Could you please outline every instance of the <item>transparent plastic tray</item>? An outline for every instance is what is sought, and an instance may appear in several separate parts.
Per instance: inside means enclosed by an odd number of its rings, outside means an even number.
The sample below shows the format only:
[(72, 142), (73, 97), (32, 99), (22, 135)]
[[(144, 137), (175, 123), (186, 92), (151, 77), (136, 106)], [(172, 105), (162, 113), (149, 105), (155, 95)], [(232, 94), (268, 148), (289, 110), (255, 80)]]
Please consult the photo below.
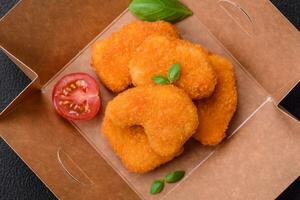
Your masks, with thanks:
[[(78, 131), (109, 164), (130, 186), (141, 198), (148, 199), (160, 199), (164, 197), (177, 186), (178, 183), (168, 184), (160, 195), (150, 195), (149, 191), (152, 181), (156, 179), (162, 178), (168, 173), (172, 171), (181, 169), (186, 171), (186, 178), (192, 175), (193, 171), (204, 163), (215, 151), (218, 146), (212, 147), (203, 146), (191, 138), (185, 145), (185, 149), (184, 153), (170, 162), (160, 167), (149, 173), (143, 174), (137, 174), (128, 172), (111, 148), (109, 144), (100, 131), (106, 105), (115, 95), (109, 91), (99, 82), (101, 86), (102, 107), (100, 113), (93, 120), (86, 122), (71, 122)], [(184, 20), (176, 25), (182, 38), (197, 43), (201, 44), (214, 53), (227, 57), (233, 63), (237, 81), (238, 97), (238, 107), (227, 133), (229, 136), (237, 132), (263, 104), (268, 99), (268, 95), (264, 90), (226, 49), (222, 45), (201, 22), (195, 15)], [(126, 11), (118, 18), (81, 52), (54, 77), (43, 87), (42, 91), (51, 102), (51, 95), (53, 86), (63, 75), (74, 72), (85, 72), (95, 77), (96, 75), (90, 66), (91, 58), (91, 47), (96, 40), (106, 37), (124, 25), (136, 19), (127, 11)], [(86, 184), (90, 183), (77, 177), (77, 181)]]

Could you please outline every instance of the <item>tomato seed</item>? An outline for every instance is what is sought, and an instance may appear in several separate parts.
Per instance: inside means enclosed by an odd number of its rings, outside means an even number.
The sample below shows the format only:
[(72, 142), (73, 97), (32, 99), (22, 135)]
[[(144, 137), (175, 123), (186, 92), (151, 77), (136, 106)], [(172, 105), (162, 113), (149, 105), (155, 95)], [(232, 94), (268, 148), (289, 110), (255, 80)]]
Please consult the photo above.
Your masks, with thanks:
[(70, 86), (72, 89), (76, 89), (76, 86), (72, 83)]
[(68, 94), (68, 93), (64, 88), (63, 93), (66, 97)]
[(63, 105), (66, 105), (70, 103), (69, 101), (65, 101), (64, 100)]
[(71, 114), (75, 114), (76, 116), (80, 116), (78, 115), (80, 114), (75, 111), (72, 110), (68, 112)]
[(77, 87), (81, 87), (79, 86), (81, 85), (79, 80), (78, 79), (75, 83)]
[(85, 88), (87, 87), (87, 83), (83, 80), (81, 80), (80, 83), (81, 86)]

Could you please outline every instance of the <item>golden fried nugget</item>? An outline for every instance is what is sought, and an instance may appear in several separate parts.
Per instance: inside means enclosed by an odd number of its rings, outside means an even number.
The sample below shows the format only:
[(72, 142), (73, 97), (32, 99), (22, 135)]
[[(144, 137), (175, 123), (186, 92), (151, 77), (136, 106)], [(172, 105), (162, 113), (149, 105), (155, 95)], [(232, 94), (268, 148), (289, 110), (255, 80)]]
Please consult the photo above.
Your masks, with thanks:
[(137, 86), (142, 85), (154, 84), (151, 78), (155, 75), (162, 75), (167, 76), (168, 70), (172, 64), (179, 63), (181, 67), (181, 75), (178, 81), (175, 82), (175, 85), (183, 89), (193, 99), (199, 99), (210, 96), (214, 90), (216, 83), (216, 75), (209, 61), (207, 51), (200, 46), (181, 39), (162, 36), (150, 36), (138, 47), (130, 62), (129, 67), (132, 83)]
[(175, 37), (178, 37), (178, 34), (174, 26), (167, 22), (162, 21), (154, 22), (146, 22), (138, 21), (129, 24), (125, 26), (105, 39), (97, 41), (93, 47), (92, 54), (92, 66), (95, 70), (104, 85), (112, 91), (114, 92), (118, 92), (122, 91), (128, 87), (131, 83), (130, 75), (129, 74), (128, 65), (133, 53), (139, 45), (143, 42), (145, 38), (151, 35), (163, 35)]
[(181, 150), (178, 154), (167, 156), (161, 156), (154, 152), (150, 146), (147, 136), (145, 133), (143, 128), (139, 126), (136, 126), (124, 128), (114, 125), (108, 117), (105, 117), (103, 123), (102, 131), (108, 140), (116, 154), (121, 158), (122, 162), (129, 171), (137, 173), (143, 173), (148, 172), (165, 163), (171, 160), (176, 156), (182, 152)]
[(235, 80), (233, 68), (232, 64), (226, 59), (220, 56), (216, 55), (210, 55), (209, 58), (212, 64), (217, 76), (217, 83), (216, 88), (212, 96), (206, 99), (198, 101), (197, 104), (199, 120), (199, 126), (196, 132), (193, 137), (205, 145), (215, 145), (221, 142), (225, 135), (226, 130), (231, 119), (233, 115), (236, 110), (237, 104), (237, 93)]
[(158, 85), (152, 86), (140, 86), (129, 89), (117, 95), (113, 100), (108, 103), (105, 113), (105, 117), (107, 117), (116, 125), (124, 128), (139, 125), (143, 127), (148, 139), (150, 147), (160, 156), (170, 156), (176, 154), (182, 147), (185, 142), (194, 134), (198, 124), (198, 119), (196, 107), (188, 96), (183, 90), (171, 85), (162, 86)]

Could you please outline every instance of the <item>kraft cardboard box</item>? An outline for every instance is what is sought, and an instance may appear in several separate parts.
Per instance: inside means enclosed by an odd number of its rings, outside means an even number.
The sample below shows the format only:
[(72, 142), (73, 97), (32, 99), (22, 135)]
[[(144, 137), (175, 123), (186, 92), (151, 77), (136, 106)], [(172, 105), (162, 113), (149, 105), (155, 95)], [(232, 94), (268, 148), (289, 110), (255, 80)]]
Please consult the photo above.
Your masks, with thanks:
[[(104, 38), (123, 25), (136, 20), (127, 9), (129, 1), (117, 0), (108, 1), (104, 0), (46, 1), (23, 0), (0, 21), (0, 44), (3, 51), (31, 78), (32, 82), (0, 116), (0, 132), (3, 138), (33, 170), (58, 198), (65, 199), (189, 199), (275, 199), (300, 173), (300, 125), (294, 118), (278, 108), (278, 103), (300, 79), (299, 55), (300, 39), (299, 33), (272, 5), (269, 1), (223, 0), (187, 0), (181, 1), (193, 10), (194, 15), (176, 24), (180, 34), (185, 39), (202, 44), (211, 51), (225, 56), (233, 63), (236, 76), (239, 96), (239, 103), (237, 111), (228, 131), (228, 139), (216, 147), (204, 147), (191, 140), (185, 146), (185, 151), (182, 156), (150, 173), (141, 175), (129, 173), (122, 165), (100, 132), (101, 122), (106, 104), (114, 95), (101, 86), (103, 105), (102, 111), (95, 119), (88, 122), (70, 123), (57, 116), (53, 109), (50, 96), (54, 83), (64, 74), (81, 71), (86, 72), (96, 77), (90, 66), (91, 45), (97, 40)], [(177, 184), (168, 185), (161, 194), (152, 196), (148, 193), (152, 180), (163, 177), (167, 172), (181, 168), (186, 171), (186, 178)]]

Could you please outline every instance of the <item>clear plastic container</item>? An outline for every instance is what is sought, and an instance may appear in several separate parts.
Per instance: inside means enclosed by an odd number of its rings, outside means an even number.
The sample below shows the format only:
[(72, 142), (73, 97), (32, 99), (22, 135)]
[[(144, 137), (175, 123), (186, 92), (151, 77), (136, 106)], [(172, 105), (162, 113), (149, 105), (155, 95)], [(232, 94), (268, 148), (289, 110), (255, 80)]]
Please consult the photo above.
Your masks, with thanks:
[[(185, 170), (186, 174), (185, 178), (191, 175), (195, 169), (201, 166), (215, 151), (218, 146), (210, 147), (200, 145), (197, 141), (191, 139), (184, 145), (185, 149), (184, 153), (170, 162), (160, 167), (149, 173), (143, 174), (136, 174), (128, 172), (111, 148), (109, 144), (100, 131), (106, 105), (114, 96), (114, 95), (98, 82), (101, 86), (102, 105), (101, 112), (93, 120), (85, 122), (72, 122), (73, 125), (80, 133), (93, 147), (130, 186), (141, 198), (148, 199), (161, 199), (176, 187), (178, 183), (170, 184), (166, 187), (162, 193), (154, 196), (149, 193), (150, 186), (153, 180), (162, 178), (169, 172), (180, 169)], [(227, 57), (233, 63), (237, 81), (238, 97), (238, 107), (234, 117), (231, 122), (227, 135), (231, 135), (238, 132), (238, 131), (268, 99), (268, 95), (265, 91), (238, 62), (208, 30), (195, 15), (184, 20), (176, 25), (182, 38), (197, 43), (201, 44), (214, 53)], [(90, 66), (91, 52), (91, 47), (96, 40), (106, 37), (124, 25), (135, 19), (128, 11), (126, 11), (106, 29), (64, 68), (43, 87), (42, 91), (51, 101), (51, 95), (53, 86), (63, 75), (74, 72), (85, 72), (95, 77), (96, 75)], [(90, 182), (76, 179), (86, 185)]]

